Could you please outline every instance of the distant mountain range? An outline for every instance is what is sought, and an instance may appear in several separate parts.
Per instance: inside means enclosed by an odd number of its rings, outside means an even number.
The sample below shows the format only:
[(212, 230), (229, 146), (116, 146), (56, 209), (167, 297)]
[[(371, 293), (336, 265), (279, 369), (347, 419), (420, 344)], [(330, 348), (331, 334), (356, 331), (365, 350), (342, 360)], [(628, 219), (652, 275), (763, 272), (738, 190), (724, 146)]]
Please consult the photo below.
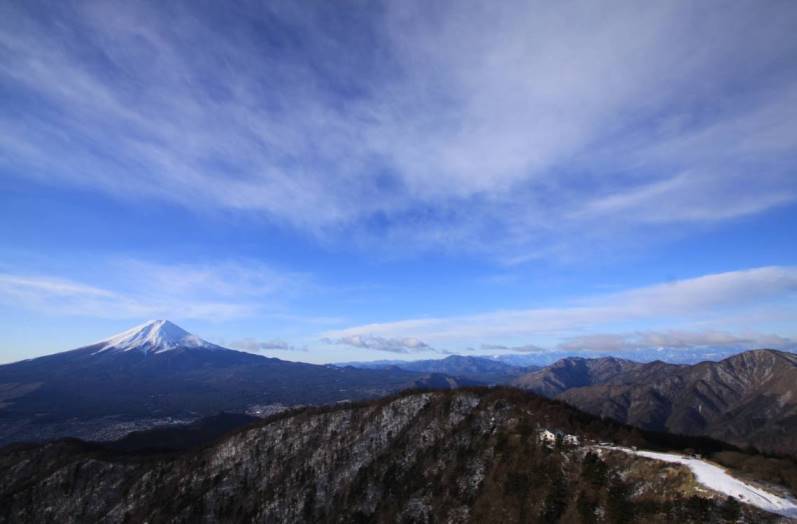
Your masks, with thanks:
[(343, 367), (356, 367), (362, 369), (397, 369), (425, 373), (440, 373), (458, 377), (467, 378), (486, 384), (502, 384), (531, 371), (538, 370), (540, 366), (515, 366), (493, 359), (485, 357), (452, 355), (442, 359), (435, 359), (411, 361), (387, 360), (338, 364)]
[[(589, 350), (539, 350), (526, 352), (484, 356), (469, 355), (471, 356), (454, 355), (443, 358), (411, 361), (394, 359), (387, 360), (346, 362), (335, 364), (341, 367), (349, 366), (366, 369), (380, 369), (395, 367), (407, 370), (422, 370), (454, 374), (458, 371), (466, 371), (471, 378), (488, 382), (502, 383), (502, 377), (511, 377), (551, 365), (565, 359), (576, 358), (591, 360), (606, 358), (615, 358), (614, 353)], [(641, 363), (658, 361), (674, 364), (694, 364), (706, 361), (719, 361), (739, 353), (744, 350), (729, 348), (658, 348), (654, 349), (623, 350), (624, 360)], [(488, 375), (495, 370), (493, 377)]]
[(658, 361), (650, 363), (640, 363), (624, 359), (609, 357), (587, 359), (579, 357), (572, 357), (563, 359), (543, 368), (529, 372), (512, 380), (509, 384), (549, 397), (554, 397), (570, 389), (603, 384), (642, 382), (654, 377), (664, 376), (686, 366), (666, 363)]
[(0, 443), (71, 435), (98, 439), (115, 424), (140, 429), (171, 419), (189, 420), (225, 411), (244, 412), (256, 406), (323, 404), (377, 397), (408, 388), (452, 388), (476, 383), (467, 379), (455, 379), (447, 375), (394, 369), (361, 369), (298, 363), (227, 349), (205, 341), (167, 321), (158, 319), (83, 348), (16, 363), (0, 366)]
[[(744, 348), (721, 347), (669, 348), (661, 347), (657, 348), (623, 349), (622, 354), (624, 359), (636, 362), (646, 362), (661, 361), (676, 364), (693, 364), (705, 361), (718, 361), (744, 351)], [(531, 365), (544, 367), (564, 358), (576, 357), (591, 359), (617, 356), (617, 352), (580, 349), (571, 350), (543, 350), (531, 352), (502, 354), (490, 357), (510, 365), (519, 366), (527, 366)]]
[[(722, 348), (700, 347), (698, 348), (664, 348), (623, 350), (622, 354), (625, 359), (636, 362), (645, 362), (662, 361), (675, 364), (694, 364), (706, 361), (718, 361), (744, 351), (742, 348)], [(488, 360), (519, 368), (534, 367), (538, 368), (547, 366), (566, 358), (577, 357), (587, 359), (592, 359), (616, 356), (616, 352), (589, 350), (542, 350), (492, 355), (487, 356), (481, 355), (460, 356), (463, 358)], [(335, 365), (369, 368), (378, 367), (385, 367), (393, 365), (403, 367), (416, 362), (427, 362), (427, 360), (411, 361), (393, 359), (387, 360), (343, 362)], [(446, 359), (429, 359), (428, 362), (442, 361)]]
[(508, 364), (505, 359), (453, 356), (441, 359), (409, 362), (389, 361), (349, 364), (372, 369), (397, 369), (444, 373), (488, 384), (505, 384), (564, 401), (588, 412), (646, 429), (696, 435), (706, 435), (742, 446), (752, 445), (762, 450), (781, 453), (797, 454), (797, 354), (772, 350), (753, 350), (734, 355), (719, 361), (706, 361), (690, 365), (659, 361), (641, 362), (613, 357), (586, 358), (569, 356), (544, 367), (521, 367)]
[(797, 354), (772, 350), (754, 350), (738, 354), (718, 362), (704, 362), (693, 365), (675, 365), (662, 362), (640, 363), (614, 358), (585, 359), (569, 358), (512, 380), (511, 385), (564, 401), (588, 412), (646, 429), (696, 435), (706, 435), (742, 446), (751, 445), (763, 450), (793, 454), (797, 453)]
[(74, 436), (94, 440), (112, 440), (133, 431), (187, 422), (225, 412), (263, 416), (291, 406), (328, 404), (380, 397), (405, 389), (447, 389), (476, 385), (508, 385), (566, 402), (588, 412), (650, 430), (714, 437), (741, 446), (751, 445), (766, 451), (797, 454), (797, 355), (771, 350), (755, 350), (734, 355), (718, 362), (708, 361), (690, 365), (654, 361), (645, 363), (611, 357), (592, 358), (568, 357), (543, 367), (511, 365), (502, 359), (470, 356), (450, 356), (439, 360), (399, 361), (321, 365), (292, 362), (223, 348), (189, 333), (170, 322), (161, 320), (147, 323), (85, 347), (40, 358), (0, 366), (0, 443)]

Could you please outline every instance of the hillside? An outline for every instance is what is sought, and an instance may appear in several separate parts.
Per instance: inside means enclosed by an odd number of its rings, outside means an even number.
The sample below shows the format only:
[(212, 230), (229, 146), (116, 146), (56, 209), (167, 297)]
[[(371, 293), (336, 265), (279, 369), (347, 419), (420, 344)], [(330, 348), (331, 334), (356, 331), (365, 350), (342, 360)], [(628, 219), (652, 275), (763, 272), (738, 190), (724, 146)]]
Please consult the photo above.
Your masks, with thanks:
[(797, 453), (797, 398), (794, 393), (797, 382), (797, 358), (794, 354), (768, 350), (759, 350), (739, 354), (717, 363), (705, 362), (659, 378), (654, 381), (571, 389), (558, 397), (587, 411), (648, 429), (663, 430), (680, 433), (707, 435), (740, 445), (752, 445), (765, 450), (787, 453)]
[(367, 403), (322, 409), (311, 408), (280, 414), (201, 449), (178, 454), (156, 455), (123, 453), (73, 440), (33, 446), (13, 446), (0, 451), (0, 522), (174, 522), (219, 521), (304, 522), (772, 522), (777, 517), (699, 486), (686, 467), (599, 447), (596, 442), (607, 441), (626, 446), (677, 449), (698, 449), (705, 453), (734, 452), (731, 448), (716, 442), (650, 434), (609, 421), (602, 421), (557, 402), (511, 390), (477, 390), (405, 394)]
[(657, 361), (649, 363), (641, 363), (619, 358), (607, 357), (592, 359), (577, 357), (569, 357), (558, 361), (544, 368), (523, 375), (511, 381), (511, 385), (550, 397), (554, 397), (570, 389), (580, 387), (611, 383), (623, 383), (647, 381), (653, 378), (666, 375), (678, 369), (682, 366)]

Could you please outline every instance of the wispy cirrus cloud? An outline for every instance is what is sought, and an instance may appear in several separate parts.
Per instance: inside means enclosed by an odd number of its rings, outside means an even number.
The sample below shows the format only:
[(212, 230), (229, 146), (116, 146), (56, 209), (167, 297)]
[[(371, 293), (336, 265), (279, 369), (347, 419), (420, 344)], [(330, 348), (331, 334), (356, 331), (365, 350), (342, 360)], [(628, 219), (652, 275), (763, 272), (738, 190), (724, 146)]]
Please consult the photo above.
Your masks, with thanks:
[(250, 337), (238, 340), (234, 340), (225, 345), (229, 346), (230, 348), (259, 353), (273, 351), (300, 351), (304, 352), (308, 351), (307, 346), (297, 346), (288, 342), (279, 339), (261, 340)]
[(85, 316), (99, 318), (154, 318), (165, 317), (176, 318), (227, 319), (251, 315), (255, 312), (252, 305), (230, 302), (203, 300), (173, 295), (165, 291), (160, 295), (117, 292), (109, 289), (98, 288), (69, 280), (37, 275), (17, 275), (1, 274), (0, 279), (0, 303), (13, 307), (27, 309), (41, 313), (71, 316)]
[(136, 289), (155, 290), (167, 289), (173, 294), (200, 294), (221, 297), (247, 298), (274, 295), (286, 296), (299, 293), (314, 286), (311, 276), (306, 273), (276, 270), (267, 264), (252, 260), (218, 260), (211, 263), (175, 263), (155, 262), (136, 259), (121, 259), (110, 262), (108, 271), (120, 271), (132, 276), (132, 284)]
[[(478, 349), (481, 351), (506, 351), (518, 353), (536, 353), (545, 352), (546, 348), (531, 344), (519, 345), (515, 346), (499, 344), (481, 344)], [(468, 348), (474, 352), (477, 348)]]
[(601, 333), (572, 337), (557, 345), (557, 351), (591, 351), (612, 353), (642, 350), (673, 349), (699, 349), (703, 348), (744, 350), (764, 348), (784, 350), (797, 350), (797, 339), (772, 334), (750, 333), (740, 335), (727, 332), (710, 330), (706, 331), (690, 331), (670, 330), (668, 331), (648, 331), (628, 333)]
[(324, 337), (321, 341), (326, 344), (331, 344), (344, 345), (357, 348), (394, 353), (406, 353), (429, 352), (436, 350), (421, 340), (414, 337), (384, 337), (368, 334), (358, 335), (348, 335), (335, 338)]
[(687, 235), (691, 225), (722, 222), (795, 202), (797, 191), (793, 175), (797, 142), (797, 41), (791, 37), (797, 9), (789, 3), (720, 5), (661, 4), (620, 1), (598, 7), (586, 2), (480, 4), (475, 2), (442, 2), (432, 9), (424, 2), (385, 3), (379, 7), (275, 4), (250, 4), (232, 12), (213, 5), (106, 2), (52, 5), (27, 2), (4, 5), (0, 25), (0, 76), (11, 100), (0, 116), (0, 162), (14, 175), (109, 193), (117, 197), (175, 202), (194, 210), (234, 210), (257, 214), (336, 242), (402, 246), (402, 250), (433, 249), (477, 250), (507, 260), (554, 256), (598, 237), (610, 244), (655, 228), (676, 227)]
[(249, 261), (223, 261), (213, 264), (166, 264), (130, 259), (124, 259), (102, 265), (102, 278), (107, 284), (88, 284), (71, 279), (39, 274), (0, 273), (0, 303), (10, 306), (48, 314), (105, 318), (159, 318), (225, 320), (273, 313), (264, 307), (263, 300), (285, 299), (308, 285), (309, 277), (304, 274), (277, 271), (266, 265)]
[(6, 274), (0, 274), (0, 288), (5, 296), (14, 297), (21, 299), (32, 298), (38, 294), (54, 296), (88, 296), (108, 298), (115, 295), (111, 292), (106, 290), (61, 279), (44, 277), (30, 277)]
[[(797, 318), (797, 267), (763, 267), (753, 269), (715, 274), (628, 290), (614, 294), (586, 297), (555, 307), (487, 312), (475, 315), (412, 319), (358, 326), (326, 332), (325, 336), (332, 338), (364, 336), (393, 337), (420, 337), (430, 343), (459, 343), (477, 340), (516, 338), (538, 338), (557, 339), (566, 344), (568, 339), (575, 340), (585, 332), (606, 332), (606, 326), (617, 326), (625, 324), (704, 324), (703, 330), (735, 330), (736, 324), (723, 325), (724, 318), (751, 309), (763, 313), (767, 311)], [(753, 330), (756, 326), (749, 325), (747, 330)], [(512, 345), (498, 345), (507, 348)]]

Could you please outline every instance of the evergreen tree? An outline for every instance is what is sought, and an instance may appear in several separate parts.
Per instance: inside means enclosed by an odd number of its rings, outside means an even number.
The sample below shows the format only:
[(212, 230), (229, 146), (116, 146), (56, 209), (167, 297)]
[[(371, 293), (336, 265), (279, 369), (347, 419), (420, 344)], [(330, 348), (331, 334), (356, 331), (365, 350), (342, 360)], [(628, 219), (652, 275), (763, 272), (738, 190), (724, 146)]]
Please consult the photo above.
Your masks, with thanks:
[(549, 491), (544, 502), (542, 514), (542, 520), (547, 523), (551, 523), (558, 522), (561, 516), (564, 512), (567, 506), (568, 493), (567, 490), (567, 485), (563, 476), (559, 473), (552, 478)]
[(579, 495), (576, 504), (576, 508), (582, 523), (589, 524), (597, 521), (595, 511), (596, 502), (583, 490)]
[(582, 476), (592, 484), (597, 487), (601, 487), (606, 484), (606, 480), (608, 468), (605, 462), (594, 452), (588, 452), (584, 459), (582, 467)]
[(735, 498), (728, 496), (722, 504), (720, 508), (720, 514), (724, 521), (729, 522), (737, 522), (741, 516), (741, 506)]
[(607, 503), (608, 515), (610, 521), (614, 524), (623, 524), (632, 522), (634, 516), (632, 502), (629, 500), (630, 492), (628, 485), (618, 478), (613, 478), (609, 486)]

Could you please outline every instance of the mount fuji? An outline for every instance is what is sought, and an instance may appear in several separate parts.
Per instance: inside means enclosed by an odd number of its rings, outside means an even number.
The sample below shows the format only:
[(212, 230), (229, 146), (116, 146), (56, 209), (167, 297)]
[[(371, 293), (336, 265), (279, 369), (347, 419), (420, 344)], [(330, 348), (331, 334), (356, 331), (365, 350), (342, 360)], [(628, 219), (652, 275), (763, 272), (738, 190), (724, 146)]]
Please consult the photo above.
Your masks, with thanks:
[(0, 366), (0, 443), (68, 436), (94, 437), (107, 431), (108, 425), (132, 424), (135, 430), (170, 419), (191, 420), (226, 412), (240, 413), (257, 411), (263, 407), (323, 404), (377, 397), (407, 388), (450, 388), (474, 383), (440, 374), (393, 369), (370, 370), (292, 362), (225, 348), (206, 341), (166, 320), (154, 320), (87, 346), (52, 355)]
[(153, 320), (96, 343), (103, 346), (96, 352), (138, 351), (155, 354), (177, 349), (190, 349), (223, 350), (224, 348), (210, 343), (184, 330), (178, 326), (167, 320)]

